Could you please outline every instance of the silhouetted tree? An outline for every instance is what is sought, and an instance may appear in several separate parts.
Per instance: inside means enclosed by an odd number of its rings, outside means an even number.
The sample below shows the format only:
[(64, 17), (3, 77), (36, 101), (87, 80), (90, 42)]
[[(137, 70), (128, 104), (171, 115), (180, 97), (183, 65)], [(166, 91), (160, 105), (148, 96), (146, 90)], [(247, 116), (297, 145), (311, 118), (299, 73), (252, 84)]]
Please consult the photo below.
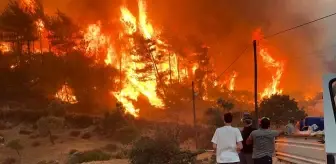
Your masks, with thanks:
[(305, 117), (306, 115), (305, 111), (300, 109), (299, 110), (298, 104), (296, 100), (289, 97), (291, 96), (287, 95), (274, 95), (269, 98), (265, 98), (261, 101), (260, 106), (260, 115), (263, 116), (270, 118), (272, 122), (273, 121), (277, 123), (287, 123), (288, 119), (293, 119), (298, 120)]

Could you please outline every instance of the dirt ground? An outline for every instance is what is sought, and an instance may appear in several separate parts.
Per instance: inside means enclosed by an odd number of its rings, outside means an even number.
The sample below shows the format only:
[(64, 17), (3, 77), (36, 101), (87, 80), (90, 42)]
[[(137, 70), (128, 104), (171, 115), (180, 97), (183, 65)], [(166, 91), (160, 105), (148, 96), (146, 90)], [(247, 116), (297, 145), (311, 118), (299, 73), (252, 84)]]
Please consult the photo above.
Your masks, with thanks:
[[(4, 137), (7, 142), (11, 140), (19, 139), (22, 146), (24, 147), (22, 151), (20, 151), (22, 164), (36, 164), (41, 161), (46, 160), (46, 161), (55, 160), (59, 161), (60, 164), (64, 164), (67, 160), (69, 151), (75, 149), (81, 151), (96, 149), (101, 148), (114, 142), (105, 139), (94, 137), (87, 139), (83, 139), (79, 137), (71, 137), (69, 134), (71, 130), (65, 130), (55, 133), (58, 137), (55, 141), (55, 145), (52, 145), (48, 137), (46, 138), (31, 138), (30, 135), (25, 135), (19, 134), (20, 129), (23, 126), (19, 126), (9, 130), (4, 130), (0, 131), (0, 132)], [(19, 156), (16, 151), (1, 145), (0, 148), (0, 163), (9, 157), (13, 157), (19, 160)], [(117, 164), (126, 164), (129, 162), (126, 160), (112, 160), (107, 162), (94, 162), (88, 164), (98, 164), (102, 163)], [(38, 146), (32, 146), (37, 143), (40, 145)], [(113, 144), (118, 144), (117, 142)]]

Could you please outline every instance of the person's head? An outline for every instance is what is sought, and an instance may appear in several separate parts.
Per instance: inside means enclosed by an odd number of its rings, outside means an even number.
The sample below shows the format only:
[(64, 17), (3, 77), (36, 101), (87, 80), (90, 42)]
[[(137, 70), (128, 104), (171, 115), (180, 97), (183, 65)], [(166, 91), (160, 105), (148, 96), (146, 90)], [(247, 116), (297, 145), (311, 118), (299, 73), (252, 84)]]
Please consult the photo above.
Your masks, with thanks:
[(262, 129), (268, 129), (270, 126), (270, 119), (265, 117), (263, 117), (260, 122), (260, 125)]
[(248, 117), (247, 117), (243, 119), (244, 126), (247, 127), (252, 126), (253, 121), (252, 118)]
[(227, 124), (231, 124), (232, 122), (233, 117), (231, 113), (228, 113), (224, 114), (224, 123)]

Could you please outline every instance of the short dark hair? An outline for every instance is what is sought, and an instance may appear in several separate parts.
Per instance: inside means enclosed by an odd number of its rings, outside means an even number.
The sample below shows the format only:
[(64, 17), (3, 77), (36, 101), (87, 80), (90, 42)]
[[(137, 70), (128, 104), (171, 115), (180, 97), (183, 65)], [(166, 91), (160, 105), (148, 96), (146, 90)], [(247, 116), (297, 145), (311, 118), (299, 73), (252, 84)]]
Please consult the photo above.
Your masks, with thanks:
[(268, 129), (270, 126), (270, 119), (268, 118), (262, 118), (260, 124), (261, 128), (264, 129)]
[(246, 125), (252, 124), (252, 121), (254, 120), (250, 119), (244, 119), (243, 121), (245, 124)]
[(232, 123), (233, 117), (231, 113), (227, 113), (225, 114), (224, 115), (224, 119), (225, 123)]

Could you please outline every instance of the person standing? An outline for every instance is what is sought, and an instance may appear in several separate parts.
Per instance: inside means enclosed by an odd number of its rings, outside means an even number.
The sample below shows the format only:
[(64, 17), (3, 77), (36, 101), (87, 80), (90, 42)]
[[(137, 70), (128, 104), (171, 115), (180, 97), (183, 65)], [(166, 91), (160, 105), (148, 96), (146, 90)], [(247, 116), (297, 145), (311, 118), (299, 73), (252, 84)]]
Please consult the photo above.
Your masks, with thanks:
[(212, 139), (213, 147), (215, 149), (216, 155), (216, 160), (218, 164), (238, 164), (240, 161), (239, 156), (237, 151), (239, 151), (243, 148), (242, 141), (243, 139), (240, 130), (231, 126), (232, 121), (233, 117), (231, 113), (228, 113), (224, 114), (224, 126), (220, 128), (217, 128)]
[(285, 134), (288, 135), (293, 135), (296, 131), (294, 123), (295, 123), (294, 119), (290, 119), (288, 122), (288, 123), (285, 128)]
[(244, 127), (241, 133), (242, 133), (243, 140), (242, 145), (243, 143), (243, 147), (240, 154), (240, 163), (243, 164), (253, 164), (252, 154), (253, 150), (253, 145), (249, 144), (251, 145), (246, 144), (246, 141), (250, 135), (252, 131), (256, 130), (256, 128), (253, 128), (252, 125), (253, 119), (251, 117), (247, 117), (243, 119), (244, 125)]
[(280, 132), (275, 130), (268, 129), (270, 128), (270, 119), (265, 117), (261, 119), (260, 124), (260, 129), (253, 131), (250, 135), (247, 140), (247, 144), (252, 144), (253, 142), (253, 151), (252, 156), (254, 163), (255, 164), (272, 164), (272, 158), (274, 154), (275, 150), (275, 137), (279, 136), (279, 135), (284, 132)]

